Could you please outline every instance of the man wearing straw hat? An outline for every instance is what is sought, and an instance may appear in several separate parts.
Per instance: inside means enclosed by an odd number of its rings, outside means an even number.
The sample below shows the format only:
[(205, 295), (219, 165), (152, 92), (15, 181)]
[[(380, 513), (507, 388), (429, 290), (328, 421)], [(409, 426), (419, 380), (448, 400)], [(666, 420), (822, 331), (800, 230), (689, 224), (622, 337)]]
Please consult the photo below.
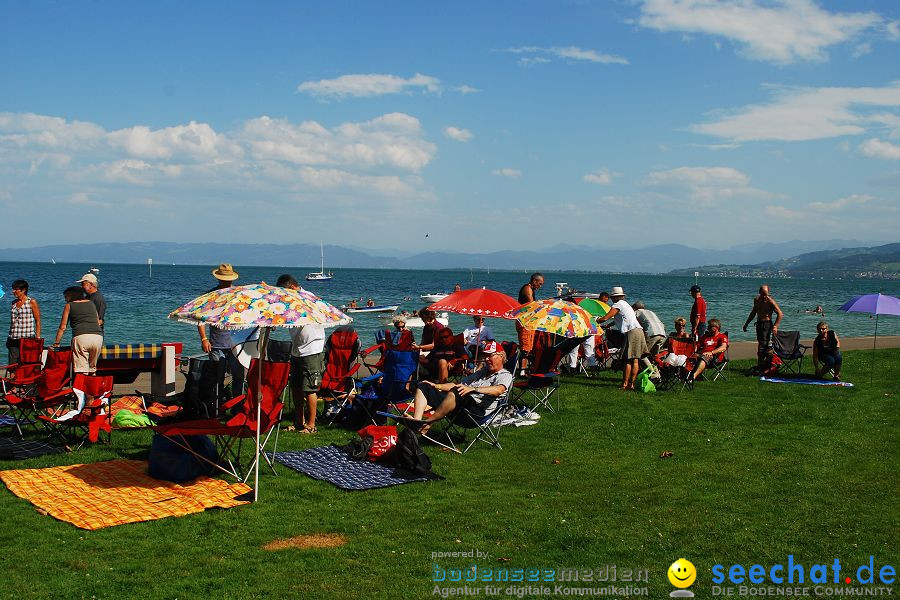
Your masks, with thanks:
[(616, 285), (610, 292), (610, 297), (613, 302), (611, 309), (606, 315), (598, 318), (598, 324), (610, 319), (615, 319), (615, 326), (624, 336), (624, 343), (619, 355), (625, 360), (621, 390), (634, 390), (639, 367), (639, 359), (649, 352), (643, 329), (637, 319), (634, 310), (625, 300), (625, 293), (622, 287)]
[[(232, 374), (232, 395), (241, 394), (243, 390), (245, 375), (243, 367), (231, 351), (234, 345), (232, 337), (229, 331), (210, 325), (208, 334), (205, 326), (201, 323), (198, 327), (202, 348), (213, 362), (227, 361), (227, 363), (219, 365), (217, 376), (218, 394), (222, 399), (224, 388), (224, 379), (226, 368)], [(223, 263), (211, 273), (219, 283), (209, 291), (231, 287), (233, 281), (237, 280), (239, 276), (230, 263)]]

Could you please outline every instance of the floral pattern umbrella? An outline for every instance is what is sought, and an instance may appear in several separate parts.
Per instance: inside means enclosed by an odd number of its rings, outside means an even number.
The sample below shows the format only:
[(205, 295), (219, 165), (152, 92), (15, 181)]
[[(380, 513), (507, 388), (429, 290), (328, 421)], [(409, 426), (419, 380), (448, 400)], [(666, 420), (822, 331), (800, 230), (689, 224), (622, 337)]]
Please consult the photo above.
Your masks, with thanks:
[(297, 327), (309, 324), (320, 324), (326, 327), (348, 324), (353, 320), (337, 308), (305, 290), (292, 290), (263, 283), (217, 289), (202, 295), (170, 313), (168, 317), (181, 322), (196, 324), (209, 324), (218, 328), (231, 330), (258, 327)]
[(577, 337), (586, 337), (596, 334), (597, 329), (592, 316), (586, 310), (575, 304), (567, 301), (556, 299), (534, 301), (523, 305), (509, 313), (510, 318), (514, 318), (527, 330), (542, 331), (570, 338)]
[[(228, 330), (235, 330), (259, 327), (263, 329), (258, 341), (259, 348), (266, 348), (269, 331), (272, 327), (298, 327), (310, 324), (318, 324), (328, 327), (349, 323), (353, 320), (337, 308), (305, 290), (292, 290), (263, 283), (216, 289), (202, 295), (170, 313), (168, 317), (178, 321), (193, 324), (205, 324)], [(258, 500), (259, 480), (260, 432), (260, 402), (256, 399), (257, 417), (256, 446), (254, 463), (254, 501)]]

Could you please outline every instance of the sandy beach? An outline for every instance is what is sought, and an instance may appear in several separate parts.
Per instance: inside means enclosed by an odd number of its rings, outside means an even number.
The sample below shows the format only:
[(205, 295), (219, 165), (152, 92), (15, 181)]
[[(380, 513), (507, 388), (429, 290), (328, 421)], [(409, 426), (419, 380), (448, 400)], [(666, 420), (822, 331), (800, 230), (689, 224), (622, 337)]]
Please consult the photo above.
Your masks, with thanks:
[[(740, 341), (731, 343), (730, 348), (730, 356), (732, 360), (755, 358), (757, 346), (755, 342)], [(133, 394), (136, 389), (149, 394), (150, 384), (150, 375), (145, 373), (140, 375), (134, 383), (128, 384), (116, 385), (114, 392), (117, 395)], [(841, 345), (843, 350), (872, 350), (873, 337), (865, 337), (841, 338)], [(877, 340), (877, 349), (883, 349), (900, 347), (900, 336), (879, 336)], [(176, 379), (176, 388), (179, 393), (183, 390), (186, 377), (179, 375)], [(801, 342), (808, 346), (812, 346), (812, 339), (806, 339)]]

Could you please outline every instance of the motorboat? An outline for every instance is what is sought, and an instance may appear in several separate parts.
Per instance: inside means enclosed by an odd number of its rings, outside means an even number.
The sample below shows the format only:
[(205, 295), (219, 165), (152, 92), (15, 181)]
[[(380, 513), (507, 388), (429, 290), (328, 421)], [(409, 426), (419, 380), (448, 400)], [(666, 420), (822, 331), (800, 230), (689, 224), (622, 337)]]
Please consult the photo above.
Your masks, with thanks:
[(399, 307), (399, 305), (376, 305), (372, 306), (361, 306), (353, 308), (345, 306), (340, 306), (341, 310), (346, 313), (394, 313)]
[(432, 304), (441, 300), (450, 295), (446, 293), (433, 293), (429, 294), (424, 294), (419, 297), (425, 302)]
[(305, 278), (308, 281), (325, 281), (332, 280), (333, 276), (331, 272), (326, 273), (324, 270), (324, 242), (320, 242), (320, 248), (321, 262), (320, 271), (308, 273)]
[(91, 268), (90, 266), (89, 272), (95, 274), (93, 275), (98, 276), (100, 272), (100, 269), (96, 267), (92, 266)]
[[(407, 314), (398, 313), (384, 319), (388, 323), (393, 321), (394, 318), (401, 316), (405, 319), (406, 326), (410, 328), (420, 328), (424, 327), (424, 321), (415, 313)], [(437, 313), (435, 320), (446, 327), (449, 325), (449, 317), (447, 312)]]

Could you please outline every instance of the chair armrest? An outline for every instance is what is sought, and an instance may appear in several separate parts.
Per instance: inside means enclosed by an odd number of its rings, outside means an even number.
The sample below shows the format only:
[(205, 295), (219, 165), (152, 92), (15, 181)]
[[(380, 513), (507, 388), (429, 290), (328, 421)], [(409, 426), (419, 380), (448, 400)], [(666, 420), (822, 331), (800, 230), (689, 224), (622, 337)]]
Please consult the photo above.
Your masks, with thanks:
[(73, 392), (73, 388), (69, 387), (71, 388), (66, 388), (58, 392), (47, 397), (43, 398), (43, 401), (49, 401), (65, 396), (71, 395)]
[(245, 401), (246, 397), (246, 394), (242, 394), (229, 400), (225, 402), (220, 405), (220, 411), (227, 410)]

